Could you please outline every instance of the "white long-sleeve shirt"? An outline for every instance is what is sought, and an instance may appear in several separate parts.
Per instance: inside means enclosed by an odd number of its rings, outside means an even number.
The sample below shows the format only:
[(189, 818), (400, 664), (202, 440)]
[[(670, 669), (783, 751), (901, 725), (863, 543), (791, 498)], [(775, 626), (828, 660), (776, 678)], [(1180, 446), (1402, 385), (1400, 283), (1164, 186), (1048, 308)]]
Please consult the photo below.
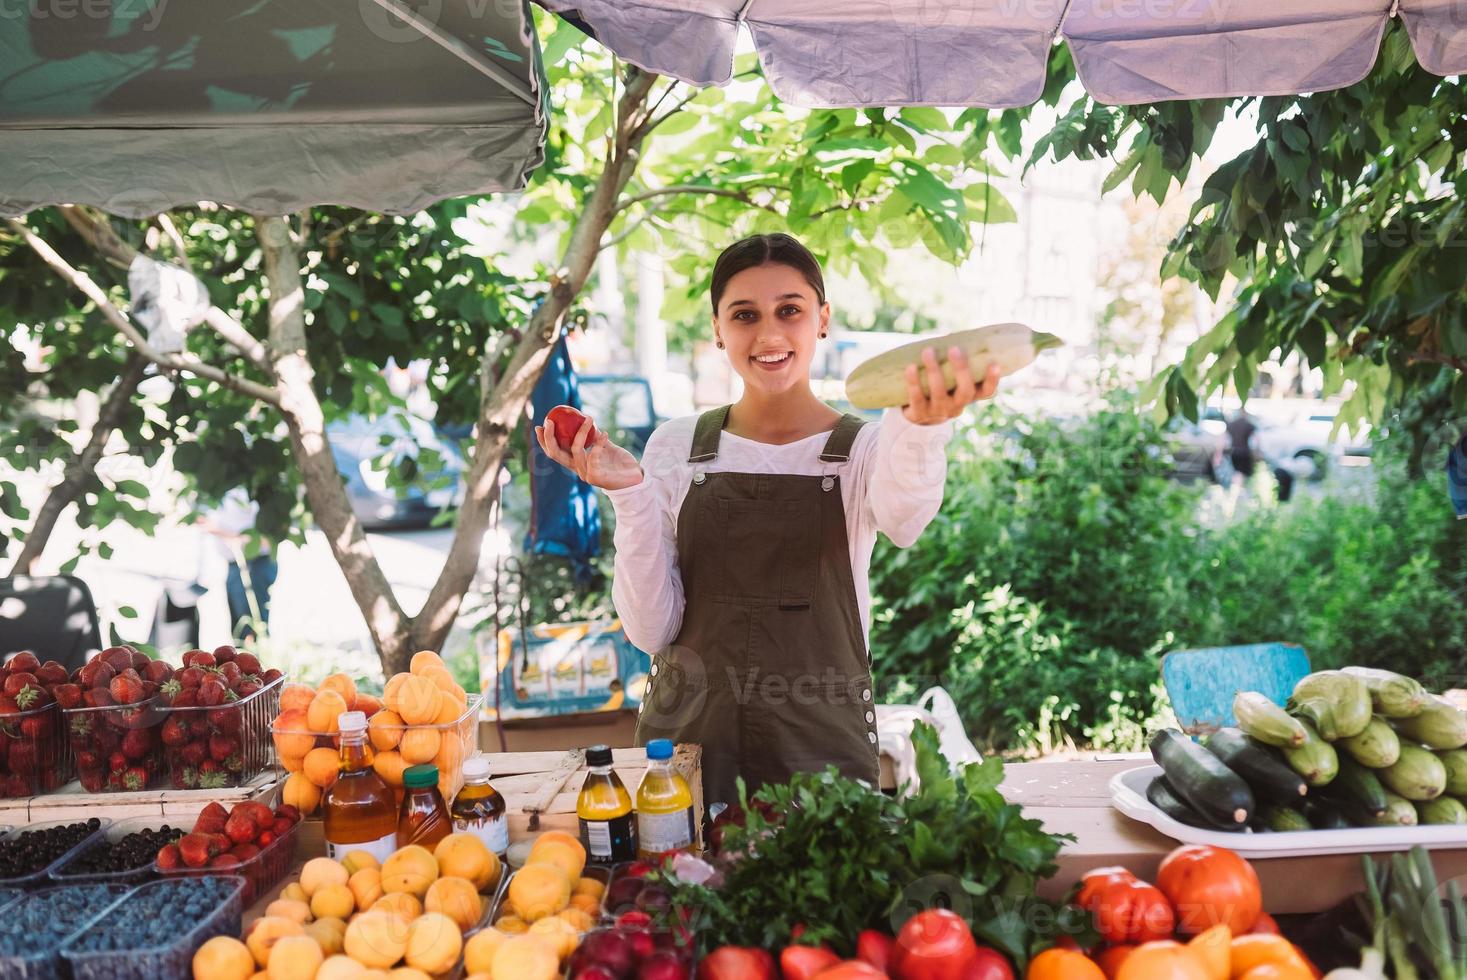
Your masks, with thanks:
[(674, 639), (682, 623), (684, 598), (677, 557), (676, 536), (678, 516), (695, 471), (812, 475), (839, 473), (853, 579), (865, 636), (869, 647), (870, 615), (869, 564), (878, 530), (900, 547), (910, 546), (940, 509), (946, 473), (946, 445), (953, 431), (952, 422), (927, 427), (909, 422), (899, 410), (887, 410), (879, 423), (862, 426), (847, 464), (822, 463), (818, 458), (830, 433), (826, 432), (785, 445), (764, 444), (723, 431), (715, 459), (695, 464), (687, 462), (698, 415), (671, 420), (654, 431), (643, 454), (643, 482), (633, 487), (608, 492), (616, 515), (613, 600), (629, 641), (648, 653), (658, 653)]

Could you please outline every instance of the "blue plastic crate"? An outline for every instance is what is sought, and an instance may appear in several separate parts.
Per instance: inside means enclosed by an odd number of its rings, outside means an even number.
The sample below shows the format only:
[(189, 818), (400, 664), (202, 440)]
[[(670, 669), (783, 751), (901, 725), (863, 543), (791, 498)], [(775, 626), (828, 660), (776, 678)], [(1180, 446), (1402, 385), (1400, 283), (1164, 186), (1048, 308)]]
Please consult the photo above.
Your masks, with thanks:
[(192, 956), (207, 939), (221, 935), (238, 936), (241, 930), (245, 878), (238, 876), (211, 876), (207, 879), (190, 878), (166, 879), (146, 883), (130, 890), (91, 922), (90, 930), (105, 934), (109, 928), (108, 921), (120, 915), (126, 905), (155, 890), (177, 890), (206, 879), (232, 883), (232, 887), (210, 914), (202, 918), (190, 929), (162, 946), (93, 951), (76, 948), (81, 936), (81, 930), (69, 937), (60, 950), (61, 957), (69, 966), (73, 980), (190, 980)]
[(1311, 671), (1309, 658), (1302, 646), (1285, 642), (1174, 651), (1162, 657), (1161, 674), (1175, 715), (1183, 731), (1196, 736), (1236, 724), (1232, 709), (1233, 698), (1239, 691), (1258, 691), (1280, 705), (1285, 703), (1298, 682)]

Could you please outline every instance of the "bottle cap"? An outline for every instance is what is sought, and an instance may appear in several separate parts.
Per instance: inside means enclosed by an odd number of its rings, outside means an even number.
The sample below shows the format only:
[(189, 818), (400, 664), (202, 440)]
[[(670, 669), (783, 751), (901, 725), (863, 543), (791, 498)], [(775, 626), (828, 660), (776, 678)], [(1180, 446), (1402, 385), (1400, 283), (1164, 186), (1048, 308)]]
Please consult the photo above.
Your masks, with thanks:
[(586, 753), (587, 765), (596, 767), (612, 766), (613, 756), (611, 749), (602, 743), (588, 748)]
[(648, 742), (646, 746), (647, 759), (661, 761), (671, 759), (673, 754), (673, 743), (667, 739), (653, 739)]
[(367, 718), (363, 712), (355, 711), (342, 712), (338, 717), (338, 727), (341, 732), (364, 732), (367, 728)]
[(490, 775), (491, 767), (488, 759), (479, 753), (466, 758), (461, 768), (466, 781), (487, 780)]
[(425, 788), (435, 786), (438, 781), (438, 767), (431, 763), (411, 766), (403, 771), (403, 777), (404, 785), (409, 788)]

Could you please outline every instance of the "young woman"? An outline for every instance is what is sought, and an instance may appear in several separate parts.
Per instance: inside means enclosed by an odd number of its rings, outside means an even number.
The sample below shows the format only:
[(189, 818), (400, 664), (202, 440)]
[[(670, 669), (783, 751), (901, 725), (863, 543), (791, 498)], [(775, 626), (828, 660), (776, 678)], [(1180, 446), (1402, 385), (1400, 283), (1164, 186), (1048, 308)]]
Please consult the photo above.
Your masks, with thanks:
[(992, 397), (998, 385), (997, 367), (978, 384), (958, 348), (947, 351), (956, 373), (956, 388), (947, 392), (934, 351), (923, 355), (932, 396), (923, 395), (916, 366), (907, 370), (909, 403), (873, 424), (833, 410), (811, 392), (810, 365), (829, 327), (831, 313), (818, 260), (789, 234), (769, 234), (742, 239), (718, 256), (711, 287), (714, 338), (745, 385), (734, 405), (668, 422), (651, 435), (641, 462), (585, 424), (567, 452), (540, 426), (535, 433), (545, 454), (609, 494), (616, 516), (613, 598), (628, 639), (654, 657), (636, 733), (637, 745), (657, 736), (701, 744), (705, 803), (737, 802), (736, 779), (742, 777), (750, 789), (834, 764), (847, 776), (878, 782), (878, 751), (867, 639), (870, 619), (869, 561), (878, 530), (902, 548), (911, 544), (940, 510), (952, 420), (974, 401)]

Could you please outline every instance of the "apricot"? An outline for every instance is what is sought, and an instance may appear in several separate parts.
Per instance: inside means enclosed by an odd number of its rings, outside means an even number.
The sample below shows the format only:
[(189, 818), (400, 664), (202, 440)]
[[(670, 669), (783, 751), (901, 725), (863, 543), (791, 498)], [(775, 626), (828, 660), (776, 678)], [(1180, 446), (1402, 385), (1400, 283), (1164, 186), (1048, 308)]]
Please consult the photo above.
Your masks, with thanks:
[(463, 710), (463, 706), (453, 696), (440, 697), (439, 712), (433, 723), (440, 726), (450, 725), (456, 721)]
[(494, 923), (493, 928), (508, 935), (523, 934), (528, 933), (528, 924), (516, 915), (504, 915)]
[(542, 938), (525, 935), (512, 937), (501, 944), (494, 954), (490, 972), (493, 980), (555, 980), (559, 975), (559, 959), (556, 952)]
[(313, 980), (324, 958), (321, 948), (314, 939), (306, 935), (281, 937), (269, 951), (267, 974), (269, 980)]
[(304, 817), (315, 812), (320, 803), (322, 794), (320, 789), (302, 772), (292, 772), (282, 787), (282, 802), (296, 807)]
[(348, 710), (346, 701), (338, 691), (328, 688), (323, 688), (316, 693), (307, 712), (307, 722), (311, 731), (322, 734), (335, 734), (339, 731), (338, 720), (340, 714)]
[(409, 892), (419, 898), (424, 896), (433, 882), (439, 877), (439, 868), (432, 852), (419, 845), (407, 845), (392, 854), (383, 865), (381, 872), (381, 882), (384, 893)]
[(572, 895), (588, 895), (599, 900), (605, 894), (605, 884), (600, 880), (596, 878), (581, 877), (576, 882), (572, 891)]
[(500, 874), (500, 860), (476, 835), (464, 832), (454, 832), (439, 841), (434, 850), (434, 857), (438, 864), (440, 874), (447, 877), (466, 879), (472, 883), (477, 891), (485, 891), (498, 881)]
[(579, 944), (579, 936), (575, 928), (565, 921), (554, 915), (537, 921), (530, 925), (527, 935), (543, 937), (553, 945), (560, 961), (564, 962), (575, 950)]
[(304, 757), (302, 770), (310, 781), (322, 789), (330, 788), (339, 776), (340, 758), (338, 751), (328, 747), (320, 747), (312, 750)]
[(483, 903), (477, 890), (470, 881), (456, 877), (441, 877), (430, 885), (425, 897), (424, 904), (425, 911), (445, 914), (454, 921), (461, 931), (466, 931), (477, 923), (483, 911)]
[(348, 871), (349, 875), (366, 868), (380, 869), (380, 863), (373, 853), (364, 849), (356, 849), (349, 851), (340, 858), (340, 863)]
[(344, 940), (345, 953), (366, 967), (386, 969), (394, 967), (406, 951), (408, 924), (396, 915), (384, 912), (369, 911), (354, 918), (348, 925)]
[(409, 892), (396, 892), (385, 894), (369, 907), (369, 911), (387, 911), (406, 921), (410, 921), (422, 913), (423, 909), (422, 904), (418, 897)]
[(245, 943), (258, 967), (263, 970), (267, 967), (270, 950), (282, 938), (293, 936), (304, 936), (304, 931), (300, 922), (290, 918), (266, 915), (257, 920), (246, 938)]
[(441, 738), (439, 732), (432, 728), (409, 728), (403, 733), (398, 750), (404, 761), (411, 765), (426, 763), (433, 760), (439, 750)]
[(402, 683), (397, 692), (397, 705), (388, 705), (409, 725), (431, 724), (437, 716), (442, 695), (438, 688), (430, 679), (419, 676), (409, 675)]
[(281, 712), (276, 718), (272, 726), (272, 735), (277, 752), (282, 757), (300, 758), (313, 749), (316, 743), (315, 736), (310, 732), (307, 708), (292, 708)]
[(354, 899), (356, 910), (365, 911), (384, 895), (381, 885), (380, 871), (376, 866), (362, 868), (351, 875), (347, 886)]
[(396, 749), (403, 736), (402, 719), (395, 711), (384, 708), (372, 716), (368, 724), (369, 738), (374, 748), (380, 752)]
[(355, 960), (343, 954), (334, 954), (326, 958), (317, 973), (315, 980), (362, 980), (366, 969)]
[(491, 926), (469, 937), (463, 947), (463, 955), (466, 973), (472, 974), (486, 974), (490, 972), (494, 953), (510, 936)]
[(324, 956), (329, 956), (342, 952), (345, 923), (339, 931), (331, 922), (341, 920), (323, 920), (319, 919), (305, 926), (305, 932), (308, 937), (315, 941)]
[(309, 860), (303, 865), (299, 878), (299, 883), (308, 896), (313, 897), (320, 888), (329, 885), (346, 885), (349, 879), (349, 874), (344, 866), (331, 858), (317, 857)]
[(247, 980), (256, 970), (256, 964), (250, 950), (243, 942), (228, 936), (215, 936), (204, 943), (195, 953), (192, 960), (192, 975), (197, 980)]
[(574, 905), (558, 913), (556, 917), (567, 922), (579, 933), (585, 933), (596, 927), (596, 916)]
[(414, 654), (410, 662), (410, 674), (420, 674), (426, 669), (430, 667), (444, 668), (445, 665), (439, 654), (431, 650), (423, 650)]
[(355, 682), (347, 675), (343, 673), (334, 673), (325, 677), (317, 691), (334, 690), (341, 696), (347, 710), (355, 710), (354, 705), (357, 698), (357, 691)]
[(598, 915), (601, 910), (601, 900), (592, 898), (590, 895), (572, 895), (568, 903), (568, 907), (593, 916)]
[(579, 842), (568, 842), (562, 838), (547, 839), (542, 835), (534, 844), (527, 858), (527, 865), (549, 863), (559, 868), (570, 882), (577, 882), (583, 870), (586, 858), (586, 852)]
[(430, 974), (445, 973), (457, 963), (462, 947), (462, 938), (460, 929), (453, 919), (441, 913), (429, 911), (411, 922), (409, 928), (405, 958), (409, 966)]
[(298, 881), (294, 881), (283, 888), (279, 897), (285, 899), (290, 899), (302, 902), (309, 905), (310, 897), (301, 886)]
[(280, 755), (279, 758), (280, 765), (289, 773), (293, 773), (302, 772), (304, 767), (304, 756), (298, 756)]
[(371, 694), (358, 691), (355, 699), (350, 710), (360, 711), (369, 719), (375, 716), (382, 708), (381, 699)]
[(431, 976), (423, 971), (412, 967), (398, 967), (387, 974), (388, 980), (434, 980)]
[(377, 753), (373, 761), (373, 767), (376, 773), (390, 786), (403, 787), (403, 772), (408, 764), (397, 751), (386, 751)]
[(283, 685), (279, 698), (281, 713), (299, 709), (303, 714), (309, 706), (315, 695), (316, 691), (308, 685), (296, 683)]
[[(464, 755), (463, 745), (457, 732), (449, 729), (441, 737), (439, 750), (433, 761), (440, 771), (440, 791), (445, 781), (457, 778), (461, 775)], [(451, 794), (446, 794), (445, 799), (451, 799)]]
[(268, 904), (265, 912), (266, 916), (276, 916), (292, 919), (303, 926), (313, 918), (313, 914), (309, 906), (303, 902), (287, 899), (277, 899)]
[(317, 889), (311, 898), (310, 911), (317, 918), (338, 918), (343, 920), (351, 915), (356, 909), (356, 902), (354, 894), (346, 884), (327, 884)]
[(568, 906), (570, 898), (570, 880), (559, 866), (547, 863), (529, 863), (517, 871), (509, 881), (508, 898), (518, 916), (528, 923), (553, 915)]

